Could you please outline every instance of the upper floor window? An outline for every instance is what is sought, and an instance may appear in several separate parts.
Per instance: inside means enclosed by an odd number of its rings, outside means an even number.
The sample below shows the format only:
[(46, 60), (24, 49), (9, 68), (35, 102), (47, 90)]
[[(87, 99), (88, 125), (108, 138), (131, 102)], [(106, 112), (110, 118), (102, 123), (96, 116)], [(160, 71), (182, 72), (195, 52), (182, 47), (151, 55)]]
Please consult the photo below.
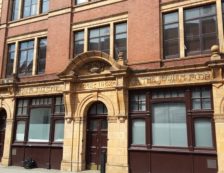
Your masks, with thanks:
[(46, 54), (47, 42), (47, 38), (41, 38), (40, 40), (39, 38), (38, 49), (38, 55), (37, 62), (38, 60), (37, 67), (37, 74), (40, 74), (45, 72), (46, 58)]
[(18, 73), (18, 74), (23, 75), (25, 75), (32, 74), (33, 60), (34, 45), (34, 41), (32, 40), (30, 41), (28, 41), (20, 43), (19, 56)]
[(12, 3), (12, 9), (11, 16), (11, 20), (17, 20), (19, 17), (19, 1), (21, 0), (13, 0)]
[(163, 41), (164, 49), (164, 58), (168, 59), (169, 58), (178, 57), (179, 55), (179, 25), (178, 16), (178, 12), (174, 12), (172, 13), (164, 14), (163, 17), (163, 31), (164, 43)]
[[(47, 38), (40, 38), (36, 40), (38, 41), (32, 40), (20, 42), (18, 44), (18, 49), (16, 49), (15, 43), (9, 44), (8, 49), (8, 54), (6, 68), (6, 77), (10, 77), (12, 74), (14, 72), (20, 75), (40, 74), (45, 72), (46, 56)], [(35, 47), (37, 47), (37, 53), (34, 54), (35, 50), (34, 52)], [(14, 60), (18, 58), (18, 62)], [(17, 62), (17, 64), (13, 64)]]
[(114, 55), (115, 59), (118, 59), (119, 52), (123, 52), (124, 53), (124, 57), (126, 60), (127, 54), (127, 48), (126, 50), (127, 46), (127, 24), (126, 22), (124, 23), (119, 23), (115, 25), (115, 29), (114, 42)]
[(77, 31), (76, 33), (75, 31), (74, 40), (74, 55), (77, 55), (83, 52), (84, 52), (84, 31)]
[(214, 4), (210, 5), (208, 5), (201, 7), (194, 8), (185, 10), (184, 13), (184, 20), (185, 38), (186, 55), (199, 54), (207, 53), (209, 52), (212, 45), (217, 44), (218, 40), (217, 39), (217, 25), (216, 12), (216, 8)]
[(75, 4), (78, 5), (84, 3), (89, 2), (89, 0), (75, 0)]
[(110, 24), (99, 27), (89, 28), (84, 28), (80, 31), (80, 27), (78, 27), (79, 29), (78, 30), (74, 32), (74, 39), (73, 50), (74, 56), (76, 56), (81, 53), (88, 51), (93, 51), (95, 50), (104, 52), (108, 54), (112, 57), (117, 60), (120, 52), (123, 52), (123, 58), (127, 60), (127, 25), (126, 21), (122, 21), (120, 22), (113, 23), (111, 22)]
[[(181, 57), (195, 55), (200, 55), (210, 53), (210, 50), (213, 45), (218, 44), (218, 35), (216, 11), (216, 4), (210, 4), (204, 6), (189, 8), (175, 12), (167, 13), (163, 15), (163, 54), (165, 59)], [(179, 16), (183, 17), (183, 20), (179, 20)], [(185, 27), (183, 28), (179, 26)]]
[(8, 55), (6, 69), (6, 76), (8, 77), (12, 75), (13, 73), (13, 68), (15, 53), (15, 43), (11, 44), (9, 44), (8, 49)]
[(32, 16), (37, 14), (37, 0), (24, 0), (23, 7), (23, 17), (25, 17)]
[(49, 8), (49, 0), (41, 0), (41, 13), (45, 13), (48, 12)]
[(17, 20), (21, 18), (32, 16), (42, 13), (44, 13), (48, 12), (49, 8), (49, 0), (14, 0), (12, 1), (11, 12), (11, 20)]
[(99, 50), (101, 51), (109, 54), (110, 48), (110, 31), (109, 26), (105, 26), (105, 27), (96, 28), (92, 29), (89, 30), (89, 50)]

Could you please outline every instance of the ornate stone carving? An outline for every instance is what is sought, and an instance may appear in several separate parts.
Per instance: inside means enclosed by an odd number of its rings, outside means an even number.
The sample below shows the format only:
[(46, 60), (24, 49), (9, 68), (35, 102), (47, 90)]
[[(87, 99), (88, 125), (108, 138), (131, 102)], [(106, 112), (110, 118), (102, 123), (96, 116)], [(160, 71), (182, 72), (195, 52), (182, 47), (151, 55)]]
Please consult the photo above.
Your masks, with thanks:
[(73, 121), (73, 118), (71, 117), (65, 117), (66, 122), (69, 124)]
[(214, 118), (215, 123), (224, 123), (224, 115), (222, 114), (216, 114), (215, 113)]
[(93, 61), (95, 62), (91, 62), (85, 65), (85, 66), (88, 70), (90, 73), (100, 73), (104, 71), (106, 66), (107, 66), (107, 64), (103, 62), (97, 61)]
[(119, 115), (117, 116), (120, 123), (124, 123), (126, 121), (127, 117), (128, 116), (123, 115)]
[(108, 80), (106, 81), (102, 81), (92, 82), (88, 82), (80, 83), (77, 88), (80, 90), (87, 89), (92, 89), (107, 88), (116, 87), (116, 81), (114, 80)]
[(117, 121), (117, 117), (113, 116), (108, 116), (108, 123), (116, 123)]
[(50, 86), (41, 86), (29, 87), (19, 88), (17, 92), (17, 95), (26, 95), (47, 94), (62, 93), (64, 89), (64, 85), (52, 85)]
[(156, 75), (145, 77), (134, 77), (130, 80), (129, 85), (130, 87), (145, 86), (150, 86), (167, 85), (182, 84), (186, 84), (198, 82), (203, 82), (212, 80), (212, 76), (211, 72), (207, 72), (207, 71), (205, 72), (200, 72), (184, 73), (172, 74)]

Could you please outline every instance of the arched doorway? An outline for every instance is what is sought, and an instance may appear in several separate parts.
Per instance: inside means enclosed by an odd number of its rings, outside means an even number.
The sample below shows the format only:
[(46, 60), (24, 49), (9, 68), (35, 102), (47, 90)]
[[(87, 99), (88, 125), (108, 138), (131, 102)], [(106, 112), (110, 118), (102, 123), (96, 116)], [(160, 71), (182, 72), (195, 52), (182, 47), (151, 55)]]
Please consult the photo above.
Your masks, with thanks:
[(99, 170), (100, 168), (100, 159), (102, 152), (106, 152), (107, 148), (107, 134), (108, 130), (107, 114), (108, 114), (106, 106), (101, 102), (95, 102), (89, 109), (87, 117), (87, 133), (86, 152), (86, 168), (89, 169), (95, 169)]
[(0, 162), (1, 160), (3, 155), (4, 145), (5, 134), (6, 122), (6, 112), (5, 110), (0, 108)]

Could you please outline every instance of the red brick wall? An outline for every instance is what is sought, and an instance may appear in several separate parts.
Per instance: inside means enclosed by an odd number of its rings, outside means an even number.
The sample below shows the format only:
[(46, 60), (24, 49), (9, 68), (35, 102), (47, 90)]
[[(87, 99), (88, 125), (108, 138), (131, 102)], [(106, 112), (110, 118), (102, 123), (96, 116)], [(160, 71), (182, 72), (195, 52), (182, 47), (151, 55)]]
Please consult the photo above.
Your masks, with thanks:
[[(73, 14), (65, 14), (48, 18), (47, 20), (26, 24), (8, 29), (7, 33), (8, 37), (23, 35), (27, 33), (38, 32), (45, 30), (48, 30), (48, 41), (46, 67), (46, 74), (54, 74), (62, 71), (68, 64), (72, 50), (70, 49), (73, 36), (71, 29), (72, 24), (80, 23), (113, 16), (125, 13), (128, 13), (128, 64), (134, 69), (160, 68), (162, 66), (168, 67), (181, 65), (180, 61), (165, 61), (161, 62), (160, 47), (160, 3), (166, 3), (174, 0), (128, 0), (121, 2), (94, 8), (93, 9), (77, 12)], [(64, 1), (60, 0), (50, 0), (50, 12), (55, 10), (73, 6), (73, 0), (68, 0)], [(3, 0), (3, 8), (1, 22), (3, 25), (7, 20), (8, 8), (9, 0)], [(0, 34), (1, 43), (0, 46), (0, 73), (2, 68), (1, 63), (3, 62), (4, 38), (4, 33), (1, 29)], [(196, 63), (203, 63), (207, 59), (197, 58), (193, 60), (182, 60), (185, 65)]]
[(129, 63), (133, 63), (147, 61), (153, 61), (160, 60), (160, 31), (159, 26), (160, 22), (159, 1), (157, 0), (137, 0), (139, 1), (133, 0), (129, 0), (129, 5), (128, 30), (128, 61)]
[(12, 27), (8, 29), (8, 37), (11, 37), (21, 35), (25, 35), (27, 33), (39, 32), (40, 31), (47, 30), (48, 28), (48, 20), (45, 20), (37, 22), (21, 25), (16, 27)]
[(47, 53), (46, 66), (46, 70), (45, 70), (47, 74), (58, 72), (60, 72), (65, 68), (69, 61), (70, 56), (69, 58), (70, 52), (69, 54), (70, 44), (70, 35), (71, 31), (70, 26), (71, 15), (69, 14), (63, 14), (65, 15), (56, 16), (48, 19), (48, 42)]

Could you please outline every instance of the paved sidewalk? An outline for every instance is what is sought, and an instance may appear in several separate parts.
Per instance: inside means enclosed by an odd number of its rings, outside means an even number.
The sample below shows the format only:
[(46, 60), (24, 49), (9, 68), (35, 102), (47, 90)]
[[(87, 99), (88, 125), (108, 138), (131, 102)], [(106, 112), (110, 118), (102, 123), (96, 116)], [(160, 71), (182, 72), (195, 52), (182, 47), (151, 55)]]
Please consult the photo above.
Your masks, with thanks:
[[(37, 168), (33, 169), (25, 169), (22, 167), (12, 166), (6, 167), (0, 166), (0, 173), (77, 173), (75, 172), (67, 172), (58, 170), (48, 169)], [(89, 171), (84, 171), (78, 173), (100, 173), (100, 171), (91, 170)]]

